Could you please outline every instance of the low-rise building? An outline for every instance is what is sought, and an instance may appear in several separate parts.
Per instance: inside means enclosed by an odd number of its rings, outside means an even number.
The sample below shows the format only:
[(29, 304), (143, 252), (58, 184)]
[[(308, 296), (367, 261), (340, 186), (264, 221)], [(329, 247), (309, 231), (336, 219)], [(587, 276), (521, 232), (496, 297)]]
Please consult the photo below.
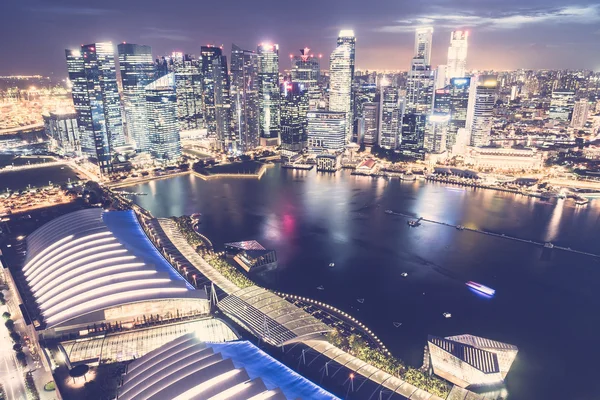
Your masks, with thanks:
[(502, 383), (509, 371), (511, 366), (517, 355), (518, 350), (516, 346), (476, 336), (466, 334), (444, 338), (433, 336), (428, 336), (427, 348), (429, 355), (429, 369), (435, 374), (461, 387), (492, 385)]
[(543, 163), (544, 159), (543, 154), (535, 149), (529, 148), (518, 148), (480, 147), (474, 147), (470, 146), (466, 148), (465, 163), (480, 168), (488, 168), (502, 170), (539, 170), (543, 168)]

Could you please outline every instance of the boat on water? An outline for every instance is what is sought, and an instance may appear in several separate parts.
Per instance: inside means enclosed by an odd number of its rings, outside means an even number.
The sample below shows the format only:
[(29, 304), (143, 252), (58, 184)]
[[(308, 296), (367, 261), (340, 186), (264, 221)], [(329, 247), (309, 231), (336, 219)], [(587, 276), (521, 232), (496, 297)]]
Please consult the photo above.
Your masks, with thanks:
[(452, 314), (448, 312), (444, 312), (442, 315), (446, 318), (451, 318), (452, 316)]
[(360, 298), (356, 300), (361, 304), (363, 304), (365, 300), (364, 298)]
[(408, 275), (408, 273), (406, 272), (404, 272), (402, 273), (401, 274), (402, 277), (407, 277)]
[(335, 265), (335, 263), (331, 262), (329, 265), (330, 268), (333, 268)]
[(420, 226), (420, 224), (419, 220), (410, 220), (407, 222), (408, 226), (412, 227), (416, 227)]
[(471, 281), (469, 281), (465, 284), (469, 287), (475, 290), (487, 295), (492, 296), (495, 294), (495, 290), (484, 285)]
[(417, 179), (415, 175), (413, 173), (409, 172), (408, 173), (402, 174), (399, 176), (400, 180), (405, 181), (414, 181)]
[(551, 242), (547, 242), (544, 244), (544, 248), (552, 249), (554, 246)]
[(403, 324), (400, 322), (393, 322), (393, 325), (397, 328), (401, 326)]
[(393, 211), (388, 209), (384, 211), (386, 212), (384, 213), (389, 214), (393, 214)]
[(324, 286), (321, 285), (316, 288), (319, 290), (324, 290), (325, 289)]

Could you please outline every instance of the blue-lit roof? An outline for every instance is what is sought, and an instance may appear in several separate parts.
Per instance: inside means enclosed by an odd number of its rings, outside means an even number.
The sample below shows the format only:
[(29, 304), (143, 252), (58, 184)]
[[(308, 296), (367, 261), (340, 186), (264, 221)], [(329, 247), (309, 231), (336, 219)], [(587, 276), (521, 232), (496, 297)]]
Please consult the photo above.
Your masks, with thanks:
[(269, 389), (280, 388), (287, 398), (294, 399), (338, 399), (336, 397), (268, 355), (251, 343), (247, 341), (219, 343), (210, 345), (215, 351), (221, 353), (224, 358), (231, 358), (237, 368), (243, 368), (247, 371), (249, 376), (254, 379), (260, 377)]
[(180, 337), (150, 352), (128, 365), (127, 371), (122, 378), (122, 385), (118, 391), (118, 398), (122, 400), (171, 399), (205, 399), (218, 398), (288, 400), (333, 400), (338, 398), (275, 360), (249, 342), (206, 343), (192, 333)]
[(45, 323), (46, 329), (67, 324), (76, 319), (78, 323), (89, 323), (96, 312), (134, 303), (178, 299), (191, 299), (207, 301), (205, 293), (194, 289), (162, 256), (145, 235), (133, 211), (117, 211), (107, 212), (98, 208), (91, 208), (64, 215), (44, 225), (27, 238), (27, 256), (23, 271), (28, 286), (40, 312), (34, 318)]
[(172, 279), (184, 282), (190, 289), (194, 289), (192, 285), (188, 282), (171, 266), (157, 249), (150, 241), (141, 227), (133, 210), (115, 211), (102, 213), (102, 219), (104, 223), (121, 244), (137, 257), (145, 261), (145, 263), (154, 265), (158, 270), (168, 273)]

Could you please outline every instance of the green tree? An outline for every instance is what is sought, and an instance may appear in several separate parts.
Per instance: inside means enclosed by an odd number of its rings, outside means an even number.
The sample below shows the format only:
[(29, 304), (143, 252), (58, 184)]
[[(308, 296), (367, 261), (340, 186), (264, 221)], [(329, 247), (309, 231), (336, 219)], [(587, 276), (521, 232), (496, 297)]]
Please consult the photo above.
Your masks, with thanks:
[(12, 332), (11, 331), (10, 336), (13, 341), (13, 342), (18, 343), (21, 341), (21, 336), (16, 332)]
[(24, 367), (27, 365), (26, 358), (26, 354), (21, 351), (20, 351), (16, 353), (16, 357), (20, 364)]
[(10, 313), (6, 312), (5, 311), (2, 315), (2, 317), (5, 321), (9, 319), (10, 319), (11, 315)]
[(14, 321), (11, 319), (9, 319), (5, 321), (5, 325), (8, 330), (12, 332), (14, 331)]

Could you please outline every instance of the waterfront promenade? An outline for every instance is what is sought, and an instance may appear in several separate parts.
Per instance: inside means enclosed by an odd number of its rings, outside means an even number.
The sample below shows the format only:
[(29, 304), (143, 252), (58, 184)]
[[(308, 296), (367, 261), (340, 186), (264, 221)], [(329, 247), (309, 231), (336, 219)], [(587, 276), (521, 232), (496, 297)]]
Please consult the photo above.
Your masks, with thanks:
[(191, 245), (187, 241), (181, 233), (175, 222), (169, 219), (159, 219), (158, 222), (167, 237), (177, 249), (191, 264), (197, 270), (226, 293), (229, 295), (239, 290), (240, 288), (226, 278), (199, 255)]
[[(401, 395), (411, 400), (442, 400), (442, 398), (434, 395), (407, 382), (375, 367), (357, 358), (326, 341), (320, 340), (305, 340), (303, 343), (317, 352), (328, 358), (332, 361), (341, 365), (351, 370), (380, 385), (380, 387)], [(355, 383), (355, 392), (360, 390), (360, 383)], [(390, 397), (389, 392), (384, 395)]]

